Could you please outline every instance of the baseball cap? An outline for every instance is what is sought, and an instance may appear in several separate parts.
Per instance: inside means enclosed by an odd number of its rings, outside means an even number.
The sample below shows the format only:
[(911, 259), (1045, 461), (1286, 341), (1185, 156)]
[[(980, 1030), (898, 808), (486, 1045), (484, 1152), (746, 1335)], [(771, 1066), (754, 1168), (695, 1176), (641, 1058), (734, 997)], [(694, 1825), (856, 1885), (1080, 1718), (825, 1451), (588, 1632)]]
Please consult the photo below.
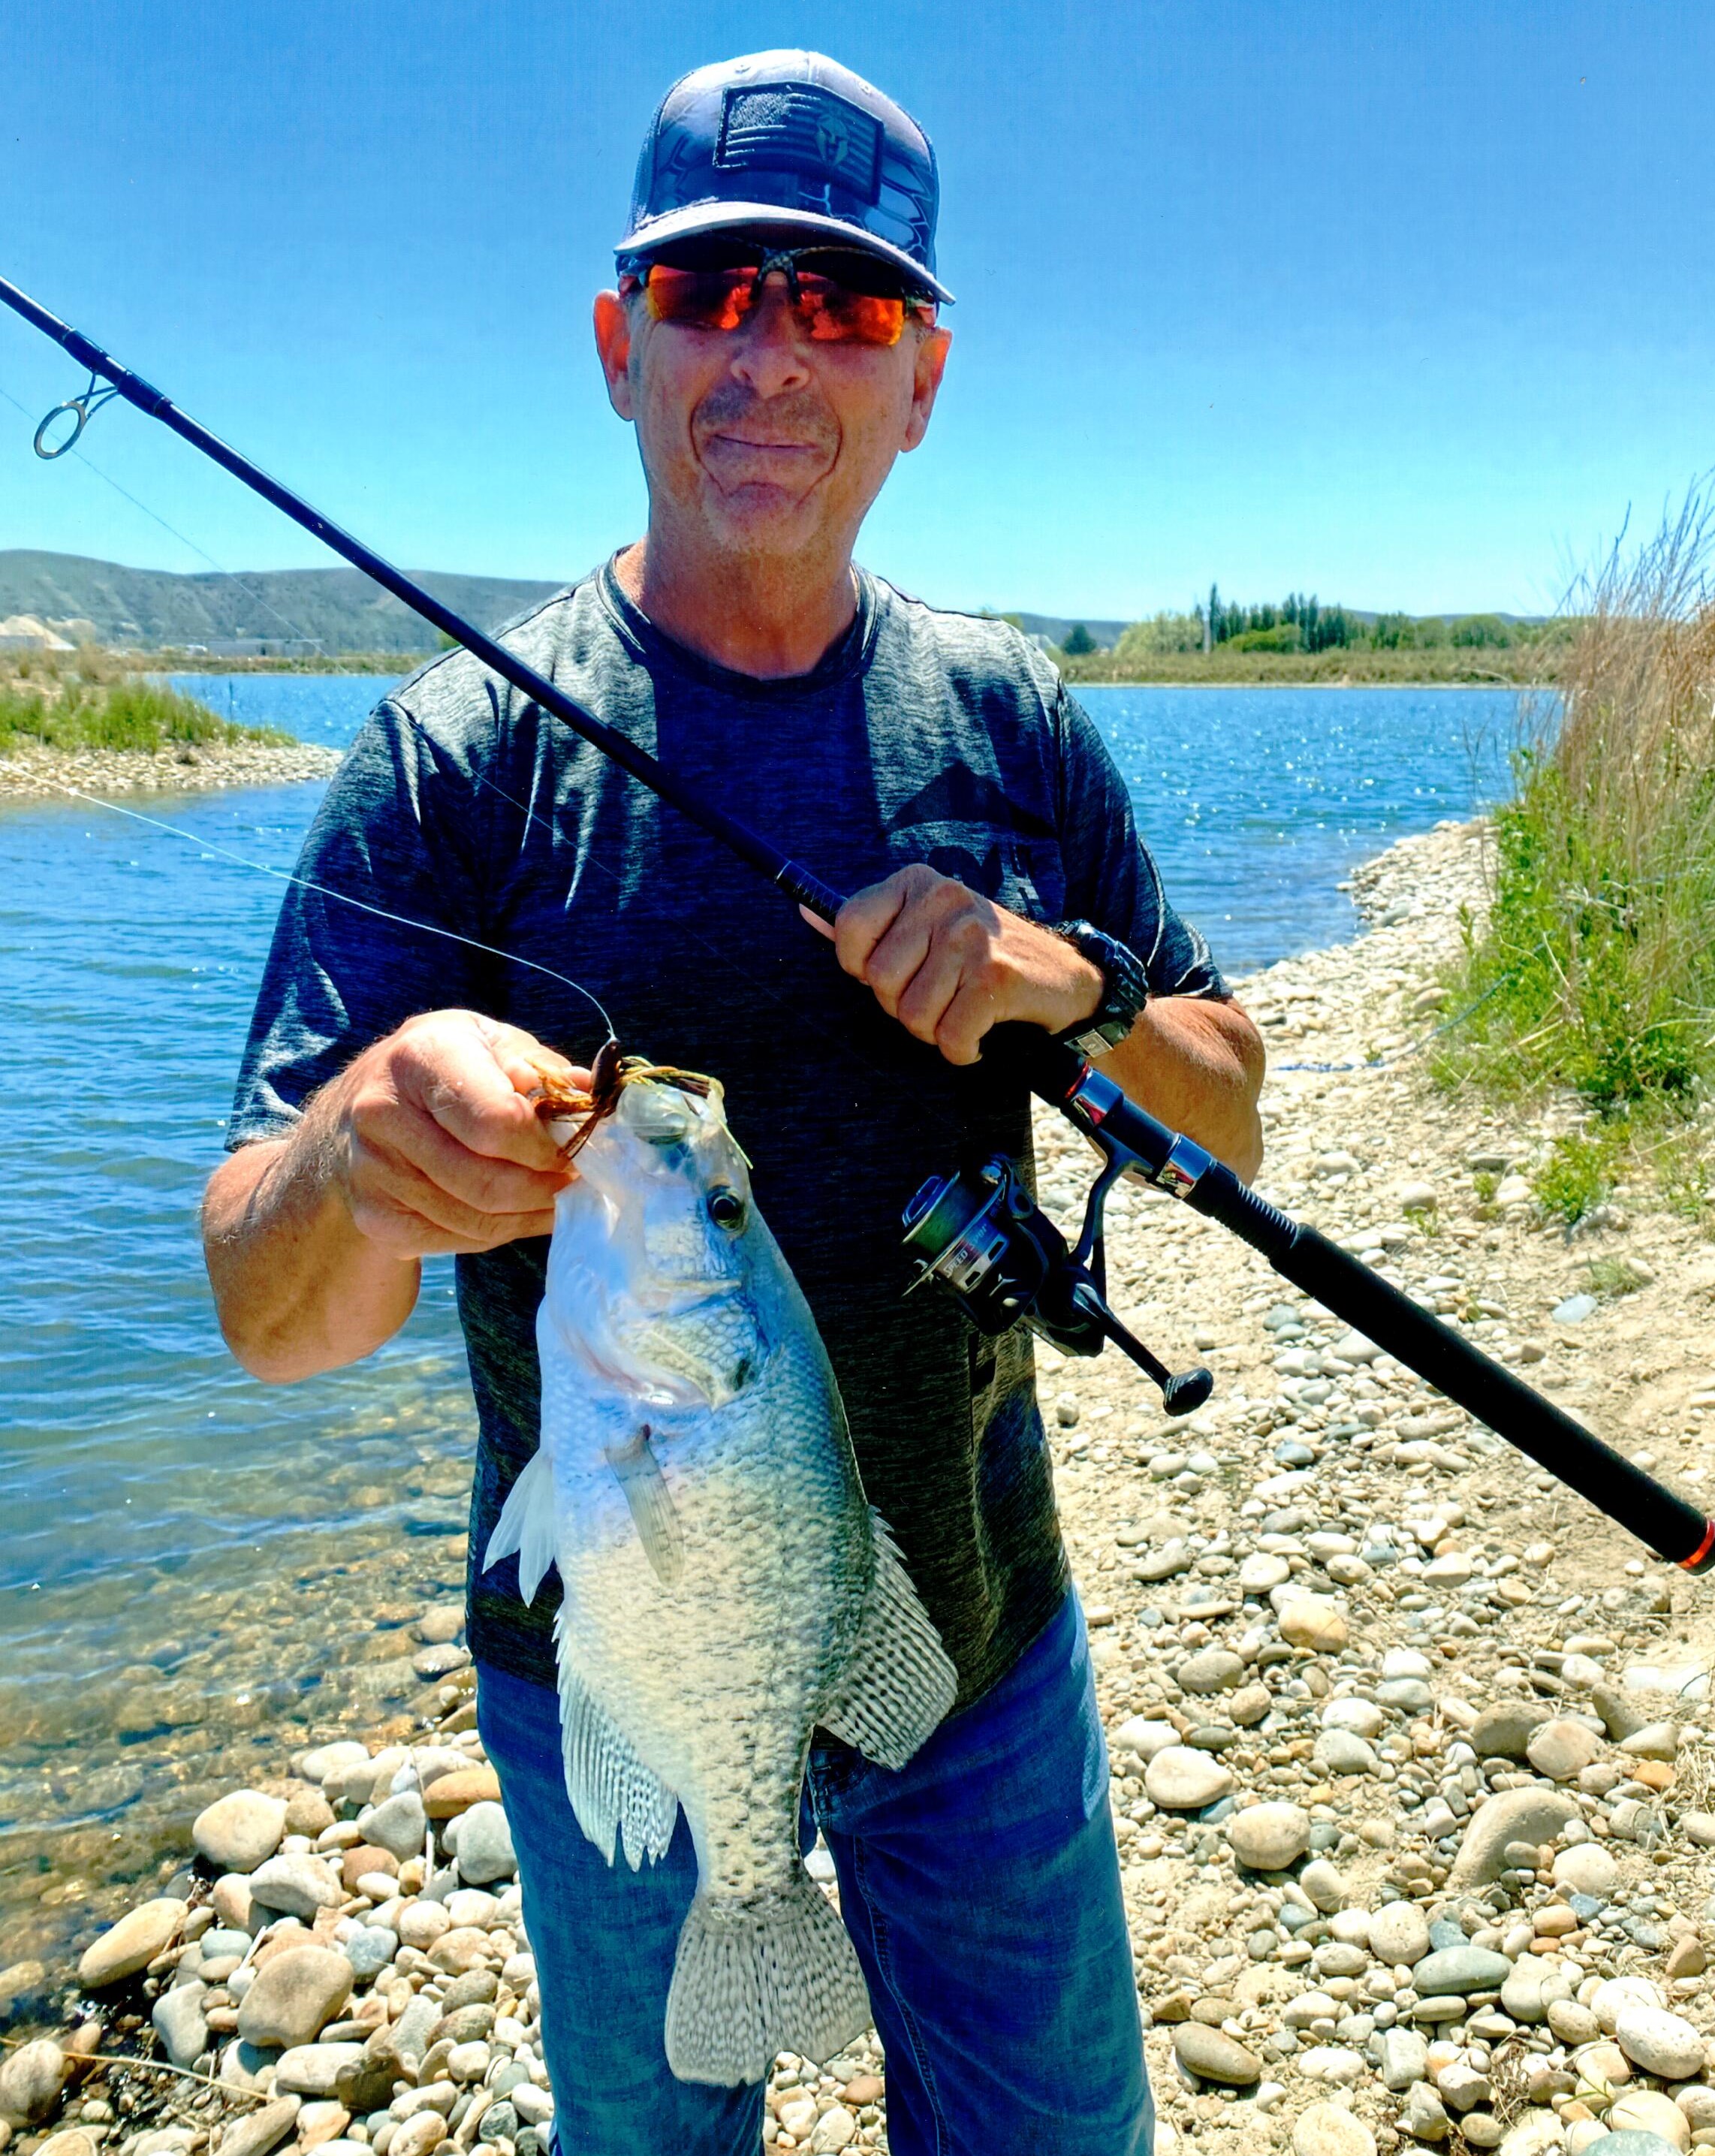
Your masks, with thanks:
[(860, 76), (819, 53), (779, 49), (712, 64), (680, 78), (663, 97), (642, 146), (627, 229), (616, 251), (621, 260), (648, 254), (678, 241), (730, 229), (762, 230), (788, 240), (855, 247), (892, 264), (938, 301), (953, 297), (935, 275), (933, 245), (939, 188), (933, 148), (922, 129), (901, 106)]

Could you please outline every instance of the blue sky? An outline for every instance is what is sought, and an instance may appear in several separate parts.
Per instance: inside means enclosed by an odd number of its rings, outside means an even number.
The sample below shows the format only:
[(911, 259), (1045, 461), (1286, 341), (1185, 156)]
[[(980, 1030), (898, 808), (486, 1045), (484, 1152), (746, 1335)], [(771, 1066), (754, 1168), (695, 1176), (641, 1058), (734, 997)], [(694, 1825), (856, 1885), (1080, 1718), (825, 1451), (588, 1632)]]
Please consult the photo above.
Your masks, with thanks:
[[(667, 81), (708, 59), (779, 44), (818, 44), (899, 95), (934, 136), (944, 174), (941, 269), (958, 295), (952, 367), (928, 443), (899, 467), (864, 534), (863, 559), (934, 602), (1130, 618), (1207, 588), (1255, 599), (1298, 586), (1358, 606), (1541, 610), (1631, 514), (1643, 523), (1714, 457), (1707, 396), (1715, 315), (1709, 116), (1715, 15), (1706, 5), (1197, 0), (1197, 5), (989, 0), (980, 8), (886, 0), (659, 0), (624, 10), (577, 0), (9, 0), (0, 13), (0, 270), (394, 558), (411, 566), (570, 577), (639, 528), (644, 504), (629, 432), (608, 413), (588, 344), (588, 295), (608, 276), (641, 131)], [(140, 415), (111, 408), (85, 438), (91, 459), (227, 568), (309, 564), (315, 545)], [(24, 419), (0, 401), (0, 542), (181, 569), (207, 563), (73, 462), (37, 464)], [(36, 415), (76, 386), (69, 362), (10, 316), (0, 316), (0, 387)]]

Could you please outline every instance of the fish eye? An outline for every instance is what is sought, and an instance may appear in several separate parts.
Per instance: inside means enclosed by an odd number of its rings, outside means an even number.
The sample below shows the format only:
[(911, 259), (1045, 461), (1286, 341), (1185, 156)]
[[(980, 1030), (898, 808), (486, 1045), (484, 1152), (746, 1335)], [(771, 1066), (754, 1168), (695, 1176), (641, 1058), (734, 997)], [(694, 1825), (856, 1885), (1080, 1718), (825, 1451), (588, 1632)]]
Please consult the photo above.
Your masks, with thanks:
[(729, 1185), (713, 1188), (707, 1201), (708, 1213), (714, 1224), (724, 1229), (735, 1232), (743, 1226), (747, 1214), (745, 1201), (739, 1193)]

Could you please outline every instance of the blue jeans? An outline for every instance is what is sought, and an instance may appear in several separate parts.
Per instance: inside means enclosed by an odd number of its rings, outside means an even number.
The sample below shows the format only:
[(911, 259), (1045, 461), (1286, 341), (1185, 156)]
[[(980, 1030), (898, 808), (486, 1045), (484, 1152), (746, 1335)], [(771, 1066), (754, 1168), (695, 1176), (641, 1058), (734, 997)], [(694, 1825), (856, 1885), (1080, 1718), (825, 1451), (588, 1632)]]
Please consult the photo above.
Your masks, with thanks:
[[(1081, 1614), (1071, 1594), (1009, 1674), (973, 1706), (949, 1718), (901, 1773), (878, 1768), (832, 1739), (814, 1747), (806, 1786), (806, 1839), (819, 1825), (838, 1871), (842, 1912), (862, 1964), (885, 2056), (889, 2142), (897, 2156), (1148, 2156), (1153, 2123), (1114, 1836), (1107, 1801), (1107, 1768)], [(666, 1859), (637, 1872), (607, 1864), (578, 1829), (563, 1789), (555, 1694), (485, 1665), (479, 1679), (480, 1732), (500, 1778), (518, 1856), (526, 1922), (541, 1982), (544, 2056), (555, 2094), (558, 2156), (617, 2156), (650, 2145), (683, 2156), (754, 2156), (760, 2146), (763, 2087), (718, 2090), (674, 2079), (662, 2047), (665, 2008), (678, 1933), (696, 1884), (696, 1862), (682, 1815)]]

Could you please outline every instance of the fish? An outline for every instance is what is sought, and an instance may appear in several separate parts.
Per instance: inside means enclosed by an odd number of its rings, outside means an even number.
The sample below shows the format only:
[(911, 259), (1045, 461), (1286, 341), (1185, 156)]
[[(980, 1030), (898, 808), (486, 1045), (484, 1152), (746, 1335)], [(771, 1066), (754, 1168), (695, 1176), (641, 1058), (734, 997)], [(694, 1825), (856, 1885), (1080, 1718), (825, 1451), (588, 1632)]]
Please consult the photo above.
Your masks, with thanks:
[(511, 1490), (484, 1556), (485, 1570), (515, 1553), (526, 1604), (555, 1565), (564, 1590), (554, 1630), (566, 1788), (580, 1829), (612, 1865), (621, 1851), (632, 1870), (665, 1855), (682, 1808), (696, 1853), (698, 1883), (677, 1944), (663, 2031), (668, 2065), (679, 2079), (728, 2087), (763, 2079), (783, 2050), (824, 2061), (870, 2025), (868, 1994), (850, 1937), (802, 1861), (799, 1800), (814, 1730), (823, 1728), (883, 1767), (901, 1768), (942, 1721), (956, 1695), (957, 1675), (882, 1517), (867, 1502), (833, 1371), (804, 1295), (757, 1207), (716, 1081), (632, 1070), (575, 1130), (577, 1178), (558, 1196), (537, 1332), (542, 1378), (541, 1444)]

